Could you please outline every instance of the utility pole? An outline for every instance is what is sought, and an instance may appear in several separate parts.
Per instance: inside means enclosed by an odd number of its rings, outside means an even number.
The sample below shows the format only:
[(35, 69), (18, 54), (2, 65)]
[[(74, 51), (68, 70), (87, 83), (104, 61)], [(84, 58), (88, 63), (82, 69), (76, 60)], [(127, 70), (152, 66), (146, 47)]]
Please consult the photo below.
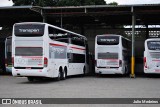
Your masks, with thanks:
[(134, 7), (131, 7), (132, 17), (132, 52), (131, 65), (131, 72), (130, 76), (131, 78), (135, 78), (135, 47), (134, 49), (135, 45), (135, 25), (136, 21), (135, 23), (136, 19), (136, 16), (134, 11)]

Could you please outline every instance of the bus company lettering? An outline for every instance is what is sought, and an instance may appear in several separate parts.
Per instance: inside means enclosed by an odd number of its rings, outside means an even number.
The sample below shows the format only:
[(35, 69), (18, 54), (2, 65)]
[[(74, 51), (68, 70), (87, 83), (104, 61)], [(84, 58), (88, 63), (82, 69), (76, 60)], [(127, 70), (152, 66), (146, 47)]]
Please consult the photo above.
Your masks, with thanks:
[(101, 41), (106, 42), (115, 42), (117, 40), (115, 39), (101, 39)]
[(32, 33), (36, 33), (40, 31), (39, 29), (19, 29), (19, 32), (27, 33), (26, 32)]
[(73, 37), (74, 40), (83, 40), (83, 38), (81, 37)]
[(64, 53), (65, 50), (61, 48), (57, 48), (55, 47), (54, 46), (53, 51), (59, 54)]

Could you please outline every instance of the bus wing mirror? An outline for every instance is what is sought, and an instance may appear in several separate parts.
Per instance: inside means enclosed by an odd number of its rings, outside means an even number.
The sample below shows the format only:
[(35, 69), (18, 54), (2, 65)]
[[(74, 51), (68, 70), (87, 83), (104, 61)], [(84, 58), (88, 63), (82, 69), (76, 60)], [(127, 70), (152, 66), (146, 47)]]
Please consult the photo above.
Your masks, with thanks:
[(70, 62), (71, 58), (71, 53), (68, 53), (67, 56), (67, 57)]

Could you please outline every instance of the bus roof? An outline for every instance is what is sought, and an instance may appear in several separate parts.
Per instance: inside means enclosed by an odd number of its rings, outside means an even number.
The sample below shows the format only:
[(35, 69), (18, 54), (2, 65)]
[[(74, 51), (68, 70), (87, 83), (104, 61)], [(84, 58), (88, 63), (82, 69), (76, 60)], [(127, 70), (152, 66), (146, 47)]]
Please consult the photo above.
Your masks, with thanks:
[(150, 39), (146, 39), (145, 41), (149, 41), (156, 40), (160, 40), (160, 38), (148, 38)]
[(20, 24), (32, 24), (30, 23), (35, 24), (44, 24), (52, 27), (57, 29), (71, 33), (78, 36), (82, 37), (86, 40), (88, 39), (84, 36), (80, 34), (76, 33), (73, 32), (59, 27), (46, 23), (40, 22), (22, 22), (20, 23), (16, 23), (13, 25)]
[(120, 36), (122, 35), (112, 34), (103, 34), (99, 35), (96, 36)]
[(122, 36), (123, 35), (113, 34), (101, 34), (103, 35), (98, 35), (95, 37), (100, 36), (119, 36), (129, 41), (131, 41), (129, 39)]

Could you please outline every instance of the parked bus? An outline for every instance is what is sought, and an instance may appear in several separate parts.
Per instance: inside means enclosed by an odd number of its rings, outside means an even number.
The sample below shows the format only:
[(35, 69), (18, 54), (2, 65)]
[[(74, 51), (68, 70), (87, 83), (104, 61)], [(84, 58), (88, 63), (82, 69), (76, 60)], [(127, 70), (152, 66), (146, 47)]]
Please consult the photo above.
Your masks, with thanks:
[(155, 74), (159, 74), (160, 72), (160, 38), (155, 38), (151, 39), (147, 39), (145, 42), (145, 46), (144, 57), (144, 73)]
[(95, 73), (98, 74), (123, 74), (128, 73), (129, 68), (130, 52), (131, 47), (130, 49), (131, 43), (130, 45), (130, 40), (129, 40), (125, 38), (120, 35), (110, 34), (106, 34), (102, 35), (97, 35), (95, 41)]
[(64, 79), (68, 76), (72, 75), (85, 74), (88, 72), (88, 48), (87, 39), (86, 37), (76, 33), (45, 23), (33, 22), (26, 22), (24, 23), (18, 23), (14, 24), (13, 30), (12, 43), (12, 64), (13, 62), (12, 72), (13, 76), (21, 76), (28, 77), (28, 80), (31, 81), (38, 77), (42, 77), (57, 78), (57, 80)]
[(12, 72), (12, 37), (7, 37), (5, 41), (5, 62), (6, 72)]

